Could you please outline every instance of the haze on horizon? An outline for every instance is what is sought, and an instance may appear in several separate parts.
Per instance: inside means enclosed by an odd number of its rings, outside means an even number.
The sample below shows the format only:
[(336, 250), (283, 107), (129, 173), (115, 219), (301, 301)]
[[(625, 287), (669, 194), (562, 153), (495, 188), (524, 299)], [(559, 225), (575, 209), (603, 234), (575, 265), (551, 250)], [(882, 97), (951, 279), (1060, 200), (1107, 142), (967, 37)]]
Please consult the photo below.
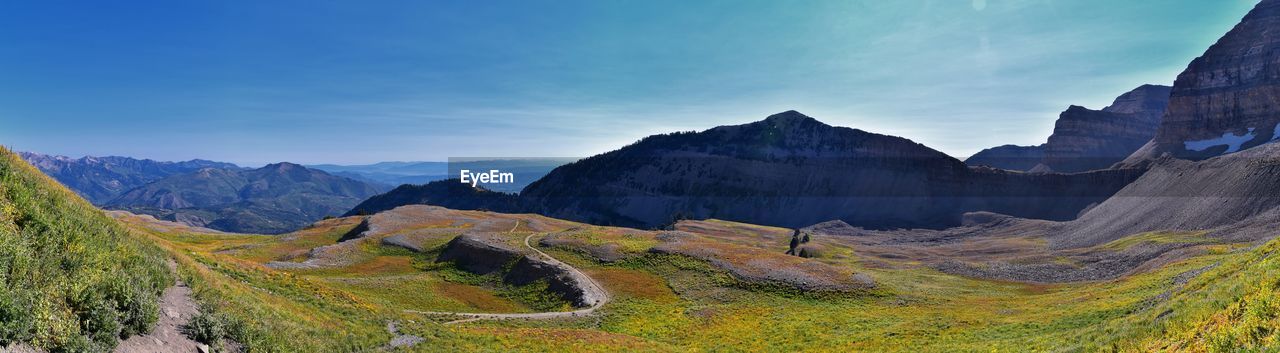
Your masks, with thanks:
[(612, 150), (651, 134), (745, 123), (792, 108), (830, 124), (905, 137), (960, 158), (996, 144), (1042, 144), (1059, 112), (1073, 104), (1099, 109), (1121, 93), (1144, 83), (1169, 84), (1187, 64), (1239, 20), (1257, 0), (1140, 2), (1027, 0), (779, 1), (518, 1), (257, 2), (231, 1), (184, 3), (158, 0), (126, 3), (0, 2), (0, 128), (0, 144), (20, 150), (66, 155), (120, 155), (161, 160), (211, 159), (253, 166), (278, 161), (352, 164), (399, 160), (443, 160), (452, 156), (584, 156)]

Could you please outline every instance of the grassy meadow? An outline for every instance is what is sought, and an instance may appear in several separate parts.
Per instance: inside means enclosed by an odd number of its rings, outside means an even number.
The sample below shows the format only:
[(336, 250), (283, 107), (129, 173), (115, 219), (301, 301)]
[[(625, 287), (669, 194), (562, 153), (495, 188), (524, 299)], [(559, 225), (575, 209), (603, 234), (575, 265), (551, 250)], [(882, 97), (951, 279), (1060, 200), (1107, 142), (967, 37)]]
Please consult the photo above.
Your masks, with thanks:
[[(1277, 264), (1270, 256), (1280, 243), (1257, 246), (1210, 244), (1202, 255), (1113, 281), (1070, 284), (1029, 284), (961, 278), (924, 267), (876, 268), (860, 266), (856, 256), (819, 259), (872, 276), (878, 285), (872, 290), (841, 294), (814, 294), (743, 281), (705, 261), (683, 256), (637, 251), (655, 240), (623, 229), (575, 225), (571, 236), (584, 246), (543, 247), (544, 251), (581, 269), (602, 283), (615, 297), (597, 315), (572, 319), (483, 321), (444, 325), (455, 318), (408, 313), (404, 311), (521, 312), (570, 309), (534, 287), (506, 288), (492, 278), (470, 274), (433, 260), (450, 237), (473, 227), (473, 223), (426, 222), (389, 233), (440, 230), (423, 239), (427, 249), (419, 253), (373, 241), (358, 244), (356, 253), (343, 253), (356, 261), (333, 268), (276, 270), (264, 265), (271, 261), (301, 261), (300, 251), (334, 242), (359, 222), (353, 218), (324, 221), (309, 229), (282, 237), (161, 231), (147, 227), (145, 218), (125, 217), (135, 231), (176, 255), (183, 276), (192, 284), (206, 311), (224, 325), (225, 336), (244, 344), (250, 351), (565, 351), (910, 351), (914, 352), (997, 351), (1235, 351), (1227, 348), (1275, 346)], [(778, 230), (723, 222), (705, 237), (732, 246), (750, 246), (750, 239), (773, 239)], [(613, 241), (630, 256), (612, 263), (597, 261), (582, 249)], [(399, 333), (423, 337), (425, 342), (411, 348), (390, 349), (387, 322), (398, 322)], [(1131, 242), (1189, 241), (1182, 235), (1143, 235)], [(778, 253), (786, 249), (784, 239), (756, 242)], [(521, 229), (506, 234), (515, 242), (533, 231)], [(521, 217), (471, 212), (468, 217)]]

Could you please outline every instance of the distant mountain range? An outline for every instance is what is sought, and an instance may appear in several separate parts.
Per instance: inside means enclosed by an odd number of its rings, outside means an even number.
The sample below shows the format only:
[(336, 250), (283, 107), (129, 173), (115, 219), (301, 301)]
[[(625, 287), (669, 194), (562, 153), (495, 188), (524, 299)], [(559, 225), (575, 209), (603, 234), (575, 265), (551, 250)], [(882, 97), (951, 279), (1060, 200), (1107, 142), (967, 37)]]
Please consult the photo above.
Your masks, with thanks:
[(338, 165), (330, 164), (308, 165), (307, 167), (358, 180), (394, 186), (407, 184), (420, 185), (435, 181), (459, 177), (459, 172), (464, 169), (474, 171), (498, 170), (514, 173), (515, 179), (513, 183), (486, 185), (491, 190), (509, 193), (518, 193), (527, 185), (540, 178), (558, 166), (574, 161), (577, 158), (497, 158), (491, 159), (481, 158), (443, 162), (385, 162), (363, 165)]
[(378, 186), (290, 163), (278, 163), (250, 170), (206, 168), (194, 173), (174, 175), (132, 190), (107, 203), (105, 207), (155, 216), (160, 219), (176, 221), (191, 225), (235, 232), (273, 234), (295, 230), (327, 216), (338, 216), (367, 198), (387, 190)]
[(1155, 135), (1169, 101), (1171, 86), (1143, 85), (1116, 98), (1113, 104), (1100, 110), (1093, 110), (1079, 106), (1071, 106), (1059, 116), (1052, 134), (1046, 143), (1036, 146), (1023, 146), (1007, 145), (986, 149), (966, 159), (965, 163), (972, 166), (983, 165), (1004, 169), (1021, 171), (1070, 173), (1107, 168), (1124, 159), (1141, 147)]
[(171, 176), (207, 168), (240, 169), (235, 164), (196, 159), (183, 162), (165, 162), (116, 156), (71, 158), (69, 157), (26, 152), (19, 152), (19, 156), (95, 205), (101, 205), (134, 188)]

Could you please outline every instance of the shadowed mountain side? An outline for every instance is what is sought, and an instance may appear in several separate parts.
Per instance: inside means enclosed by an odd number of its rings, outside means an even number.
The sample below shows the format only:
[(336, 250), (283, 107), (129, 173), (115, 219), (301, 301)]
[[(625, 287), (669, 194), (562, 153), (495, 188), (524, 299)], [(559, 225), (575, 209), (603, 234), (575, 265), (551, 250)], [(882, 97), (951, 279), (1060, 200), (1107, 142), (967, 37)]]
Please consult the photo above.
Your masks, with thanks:
[(994, 211), (1023, 217), (1062, 220), (1073, 219), (1084, 207), (1101, 201), (1141, 174), (1141, 170), (1108, 171), (1076, 174), (1029, 175), (986, 168), (969, 168), (958, 160), (907, 139), (829, 125), (791, 110), (745, 125), (723, 126), (700, 132), (686, 132), (652, 136), (623, 148), (563, 166), (523, 190), (520, 201), (531, 211), (554, 217), (597, 224), (647, 228), (665, 227), (680, 219), (721, 219), (778, 226), (799, 227), (834, 219), (869, 228), (943, 228), (960, 224), (962, 213), (973, 211)]
[(422, 204), (435, 205), (460, 210), (488, 210), (498, 212), (516, 213), (522, 210), (515, 195), (491, 191), (461, 183), (458, 178), (431, 182), (423, 185), (402, 185), (388, 192), (374, 196), (360, 203), (350, 210), (344, 216), (364, 215), (373, 214), (405, 205)]
[(1044, 157), (1044, 145), (1032, 146), (1019, 146), (1009, 144), (985, 149), (971, 156), (964, 160), (967, 165), (974, 166), (986, 166), (1008, 170), (1025, 171), (1032, 169), (1041, 163)]

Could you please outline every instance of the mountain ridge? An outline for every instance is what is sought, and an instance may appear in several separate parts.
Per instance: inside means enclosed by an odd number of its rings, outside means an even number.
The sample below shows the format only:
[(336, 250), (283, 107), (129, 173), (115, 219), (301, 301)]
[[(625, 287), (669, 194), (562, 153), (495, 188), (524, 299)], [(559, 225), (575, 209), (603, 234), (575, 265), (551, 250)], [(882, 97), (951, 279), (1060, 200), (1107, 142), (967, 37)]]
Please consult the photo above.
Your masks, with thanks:
[(175, 175), (131, 190), (108, 202), (105, 207), (151, 215), (163, 220), (175, 221), (195, 226), (235, 232), (276, 234), (294, 230), (327, 216), (337, 216), (363, 200), (384, 191), (384, 187), (330, 174), (289, 162), (280, 162), (249, 170), (205, 168), (192, 173)]

